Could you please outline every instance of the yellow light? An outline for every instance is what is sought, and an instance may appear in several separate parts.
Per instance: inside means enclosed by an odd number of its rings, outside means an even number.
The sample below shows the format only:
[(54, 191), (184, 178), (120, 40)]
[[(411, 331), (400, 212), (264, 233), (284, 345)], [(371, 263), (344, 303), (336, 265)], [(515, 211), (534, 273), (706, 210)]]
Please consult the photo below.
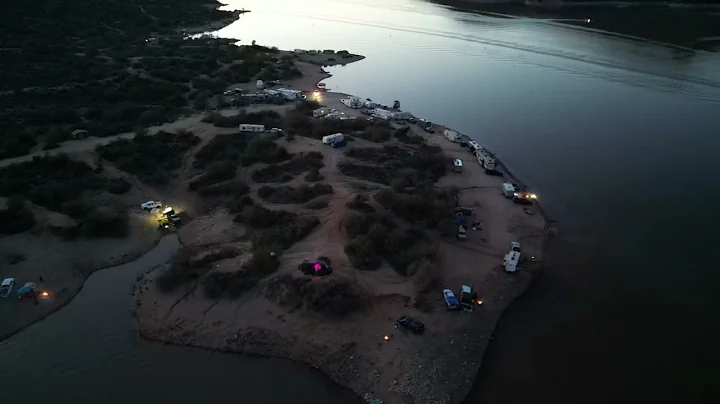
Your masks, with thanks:
[(49, 293), (45, 291), (40, 294), (45, 297), (49, 296)]
[(537, 195), (535, 194), (530, 194), (530, 198), (535, 199), (537, 199)]
[(589, 18), (588, 18), (584, 21), (587, 23), (591, 23), (591, 19)]
[(391, 338), (389, 336), (385, 335), (384, 338), (385, 341), (387, 341)]
[(481, 300), (477, 300), (477, 304), (480, 305), (482, 305), (484, 302)]

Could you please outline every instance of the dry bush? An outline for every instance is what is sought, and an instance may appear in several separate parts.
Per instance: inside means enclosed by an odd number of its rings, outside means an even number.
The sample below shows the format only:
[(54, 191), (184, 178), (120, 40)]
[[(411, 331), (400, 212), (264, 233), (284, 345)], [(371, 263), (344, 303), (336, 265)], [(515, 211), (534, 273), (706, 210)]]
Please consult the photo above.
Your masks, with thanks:
[(328, 184), (316, 184), (312, 185), (301, 185), (296, 187), (286, 186), (275, 186), (277, 187), (263, 186), (258, 189), (258, 196), (263, 199), (269, 202), (282, 204), (295, 203), (295, 204), (307, 202), (319, 196), (324, 195), (332, 194), (333, 190), (332, 186)]
[(265, 289), (265, 295), (270, 299), (284, 306), (296, 308), (304, 307), (306, 310), (329, 316), (340, 316), (349, 314), (360, 310), (365, 304), (365, 298), (356, 285), (343, 281), (327, 278), (314, 282), (308, 277), (297, 278), (290, 275), (285, 275), (272, 280)]

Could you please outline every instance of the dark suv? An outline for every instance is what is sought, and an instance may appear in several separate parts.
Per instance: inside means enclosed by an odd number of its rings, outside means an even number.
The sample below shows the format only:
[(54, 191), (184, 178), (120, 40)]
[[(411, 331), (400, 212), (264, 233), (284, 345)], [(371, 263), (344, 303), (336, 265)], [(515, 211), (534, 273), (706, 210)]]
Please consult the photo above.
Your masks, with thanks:
[(424, 332), (426, 326), (421, 322), (411, 317), (406, 316), (402, 316), (396, 320), (396, 324), (399, 329), (405, 331), (409, 330), (416, 334), (420, 334)]

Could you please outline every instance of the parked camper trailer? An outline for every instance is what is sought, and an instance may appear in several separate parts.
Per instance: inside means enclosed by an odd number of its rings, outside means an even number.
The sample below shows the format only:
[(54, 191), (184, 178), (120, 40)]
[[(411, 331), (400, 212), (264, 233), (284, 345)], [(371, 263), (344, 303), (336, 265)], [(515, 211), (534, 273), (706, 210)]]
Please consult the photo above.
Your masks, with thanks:
[(409, 120), (414, 117), (412, 115), (410, 112), (399, 111), (401, 112), (395, 112), (394, 115), (394, 119), (400, 121)]
[(261, 80), (257, 80), (256, 84), (256, 88), (259, 89), (264, 89), (265, 87), (265, 85), (263, 81)]
[(468, 140), (467, 146), (468, 150), (474, 154), (477, 154), (480, 150), (484, 150), (483, 149), (476, 141), (470, 140), (469, 142)]
[(278, 88), (276, 91), (286, 99), (290, 101), (293, 101), (302, 98), (302, 92), (297, 90), (292, 90), (284, 88)]
[(372, 115), (378, 118), (385, 120), (389, 120), (393, 118), (393, 113), (390, 111), (384, 109), (378, 108), (377, 108), (373, 110), (373, 114)]
[(323, 116), (329, 113), (331, 109), (327, 108), (320, 108), (313, 111), (313, 117), (318, 118)]
[(333, 144), (337, 142), (341, 142), (344, 141), (344, 135), (341, 133), (335, 133), (337, 134), (327, 135), (329, 136), (324, 136), (322, 140), (324, 145), (328, 145)]
[(264, 125), (252, 124), (240, 124), (238, 129), (242, 132), (248, 132), (261, 133), (265, 132), (265, 127)]
[(349, 108), (358, 109), (362, 108), (364, 105), (363, 101), (356, 97), (350, 97), (348, 98), (342, 99), (341, 102)]
[(513, 198), (516, 191), (515, 192), (515, 187), (510, 183), (503, 183), (502, 186), (502, 192), (505, 197), (509, 198)]
[(476, 153), (478, 161), (482, 167), (483, 167), (487, 170), (495, 170), (496, 166), (496, 162), (495, 159), (488, 155), (486, 151), (481, 148)]
[(453, 169), (454, 171), (459, 173), (463, 171), (463, 167), (462, 160), (458, 159), (454, 159), (453, 164)]
[(444, 132), (445, 137), (450, 141), (453, 142), (459, 142), (460, 140), (460, 135), (456, 132), (452, 130), (446, 129)]
[(520, 258), (521, 253), (516, 251), (512, 251), (505, 255), (503, 263), (506, 272), (510, 272), (511, 273), (515, 272), (519, 269), (518, 266)]

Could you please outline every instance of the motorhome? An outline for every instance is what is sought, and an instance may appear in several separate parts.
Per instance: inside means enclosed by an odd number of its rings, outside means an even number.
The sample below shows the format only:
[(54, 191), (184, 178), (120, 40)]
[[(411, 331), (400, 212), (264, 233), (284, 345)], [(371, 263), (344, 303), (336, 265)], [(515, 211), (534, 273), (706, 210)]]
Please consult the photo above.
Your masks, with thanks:
[(265, 132), (265, 127), (264, 125), (252, 124), (240, 124), (238, 129), (242, 132), (248, 132), (261, 133)]
[(341, 102), (349, 108), (358, 109), (362, 108), (364, 105), (363, 101), (356, 97), (350, 97), (348, 98), (342, 99)]
[(286, 99), (290, 101), (293, 101), (302, 98), (302, 92), (297, 90), (293, 90), (284, 88), (278, 88), (276, 91)]
[(495, 170), (496, 166), (496, 160), (487, 153), (484, 149), (480, 148), (476, 153), (477, 158), (480, 165), (484, 168), (489, 171)]
[(454, 159), (453, 164), (453, 170), (458, 173), (463, 171), (463, 167), (462, 160), (458, 159)]
[(508, 182), (502, 184), (502, 191), (503, 195), (507, 198), (513, 198), (516, 191), (514, 186), (510, 183), (506, 183)]
[(378, 118), (385, 120), (389, 120), (393, 118), (393, 113), (390, 111), (383, 109), (379, 108), (375, 108), (377, 109), (374, 109), (372, 115)]
[(344, 135), (341, 133), (335, 133), (337, 134), (328, 135), (323, 137), (322, 140), (323, 144), (327, 145), (332, 144), (339, 142), (342, 142), (344, 139)]
[(443, 133), (445, 134), (444, 135), (449, 141), (454, 142), (459, 142), (460, 140), (460, 135), (456, 132), (452, 130), (446, 129)]
[(408, 112), (404, 111), (394, 112), (394, 119), (400, 121), (409, 120), (414, 117), (412, 115), (410, 112)]
[(512, 273), (517, 272), (521, 253), (516, 251), (512, 251), (505, 255), (503, 263), (506, 272)]

